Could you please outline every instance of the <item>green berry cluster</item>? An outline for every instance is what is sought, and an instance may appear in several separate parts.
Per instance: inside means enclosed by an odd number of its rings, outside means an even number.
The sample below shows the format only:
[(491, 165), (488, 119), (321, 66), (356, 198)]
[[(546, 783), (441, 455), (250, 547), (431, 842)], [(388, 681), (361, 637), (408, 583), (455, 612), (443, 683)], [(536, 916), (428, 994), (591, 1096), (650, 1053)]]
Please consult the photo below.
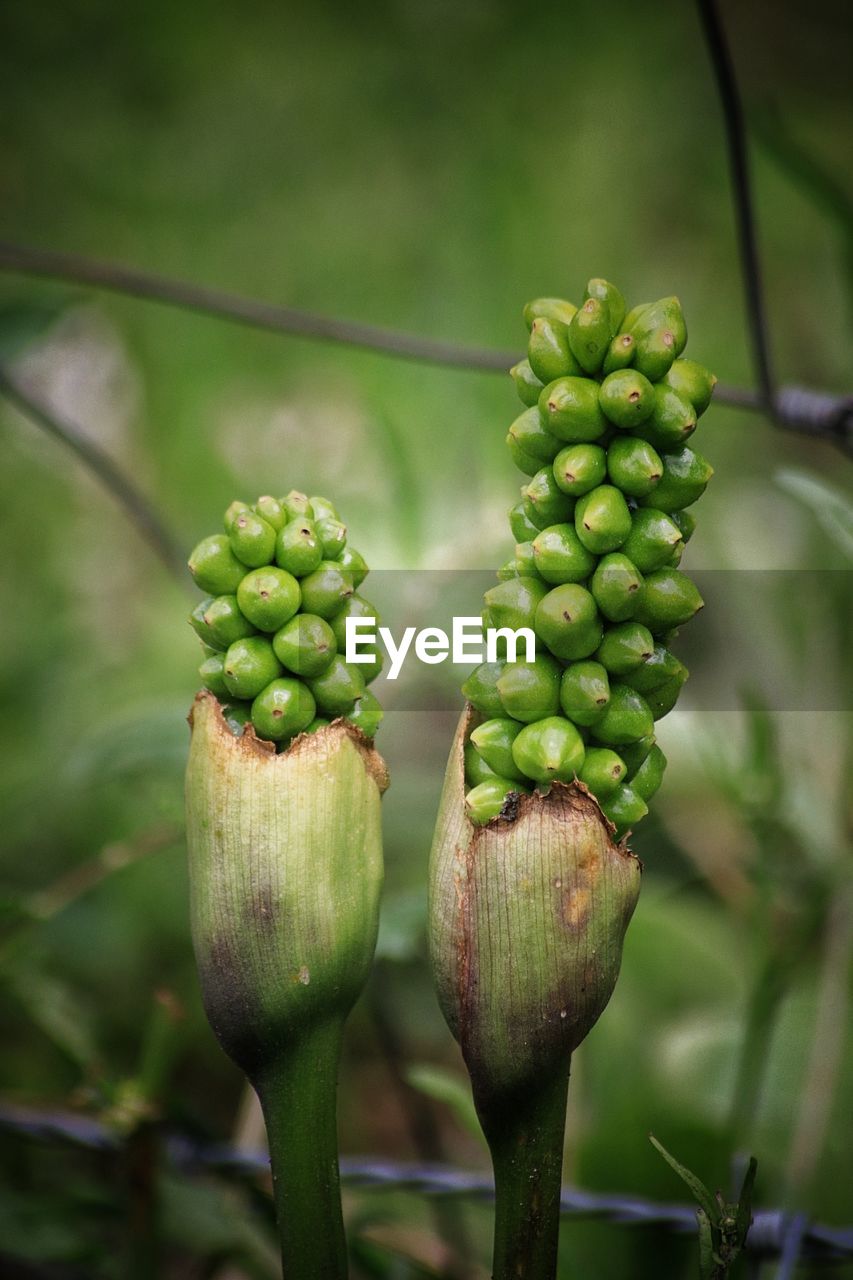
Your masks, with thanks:
[(235, 500), (224, 513), (224, 532), (205, 537), (190, 555), (189, 568), (197, 586), (207, 594), (188, 619), (204, 645), (205, 657), (198, 671), (204, 684), (222, 703), (226, 722), (237, 736), (250, 721), (257, 736), (285, 748), (295, 735), (316, 730), (342, 716), (372, 739), (384, 714), (378, 701), (366, 686), (380, 673), (381, 657), (375, 649), (368, 664), (349, 665), (344, 659), (346, 618), (378, 618), (374, 607), (357, 592), (369, 570), (362, 556), (347, 545), (347, 531), (333, 505), (324, 497), (311, 497), (294, 490), (281, 499), (263, 495), (252, 505)]
[(536, 637), (536, 661), (485, 663), (463, 684), (463, 693), (484, 720), (471, 732), (465, 755), (468, 815), (474, 823), (483, 824), (501, 812), (509, 794), (577, 778), (589, 788), (620, 833), (641, 819), (662, 778), (666, 760), (655, 740), (654, 723), (673, 707), (688, 672), (669, 647), (676, 630), (703, 606), (696, 585), (677, 568), (695, 522), (687, 510), (705, 490), (713, 468), (687, 443), (710, 400), (716, 379), (703, 366), (682, 357), (688, 335), (678, 298), (670, 297), (627, 310), (622, 294), (606, 280), (591, 279), (579, 308), (559, 298), (539, 298), (523, 309), (529, 333), (528, 356), (510, 371), (525, 410), (510, 426), (507, 443), (515, 463), (530, 479), (508, 516), (516, 544), (514, 557), (498, 571), (499, 584), (485, 594), (484, 626), (532, 629)]

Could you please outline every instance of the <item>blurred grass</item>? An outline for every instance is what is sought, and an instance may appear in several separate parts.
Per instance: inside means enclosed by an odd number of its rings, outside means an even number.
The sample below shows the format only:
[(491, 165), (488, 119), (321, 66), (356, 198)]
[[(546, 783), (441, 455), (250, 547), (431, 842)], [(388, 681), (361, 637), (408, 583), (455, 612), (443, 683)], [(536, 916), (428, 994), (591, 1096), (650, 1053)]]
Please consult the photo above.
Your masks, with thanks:
[[(578, 294), (589, 274), (613, 277), (633, 300), (678, 291), (691, 325), (690, 352), (730, 382), (750, 383), (719, 114), (691, 6), (469, 4), (388, 0), (375, 6), (246, 4), (238, 11), (162, 2), (126, 7), (76, 0), (63, 6), (7, 6), (0, 15), (0, 71), (9, 110), (0, 137), (0, 236), (98, 256), (313, 309), (462, 341), (521, 348), (520, 304), (539, 292)], [(144, 303), (0, 278), (0, 308), (28, 341), (14, 368), (129, 468), (189, 548), (233, 497), (294, 486), (335, 495), (358, 545), (375, 568), (481, 568), (507, 558), (505, 516), (518, 483), (502, 441), (515, 407), (508, 379), (415, 366), (364, 353), (282, 339)], [(672, 764), (663, 795), (635, 841), (646, 866), (644, 894), (628, 939), (622, 980), (606, 1017), (576, 1058), (567, 1172), (589, 1186), (672, 1198), (672, 1178), (644, 1139), (649, 1128), (710, 1183), (728, 1180), (727, 1116), (746, 999), (778, 901), (757, 921), (750, 884), (799, 858), (809, 869), (798, 890), (816, 910), (843, 878), (849, 689), (839, 683), (838, 712), (778, 716), (785, 826), (772, 850), (759, 855), (754, 811), (716, 785), (721, 766), (706, 767), (711, 740), (738, 775), (744, 720), (735, 713), (676, 713), (661, 731)], [(181, 820), (184, 714), (196, 682), (197, 644), (184, 622), (186, 602), (111, 502), (56, 446), (4, 406), (0, 499), (8, 533), (0, 590), (1, 881), (11, 923), (35, 895), (105, 848)], [(200, 1010), (188, 938), (183, 849), (176, 843), (114, 872), (0, 957), (3, 1096), (104, 1108), (135, 1069), (154, 988), (169, 987), (186, 1005), (179, 1058), (162, 1104), (167, 1117), (222, 1139), (232, 1128), (241, 1083), (214, 1046)], [(718, 408), (703, 421), (703, 446), (717, 469), (687, 561), (692, 568), (843, 568), (848, 563), (819, 518), (772, 478), (781, 467), (843, 490), (850, 471), (828, 447), (780, 435), (758, 417)], [(391, 1002), (412, 1061), (462, 1073), (430, 990), (423, 945), (423, 885), (433, 817), (457, 700), (443, 668), (434, 711), (393, 711), (381, 736), (394, 778), (386, 804)], [(848, 237), (769, 147), (754, 154), (774, 353), (783, 380), (850, 391)], [(751, 111), (775, 106), (800, 146), (843, 186), (853, 129), (846, 103), (845, 6), (724, 6)], [(0, 1165), (12, 1179), (26, 1168), (15, 1233), (37, 1256), (85, 1260), (97, 1276), (116, 1274), (104, 1243), (122, 1237), (123, 1215), (98, 1170), (5, 1142)], [(783, 998), (754, 1129), (761, 1204), (786, 1197), (788, 1152), (805, 1076), (824, 946), (819, 928)], [(365, 1005), (354, 1020), (341, 1094), (344, 1149), (414, 1156)], [(816, 666), (841, 683), (848, 621), (841, 592), (797, 618), (797, 603), (777, 594), (771, 613), (738, 618), (737, 644)], [(565, 1274), (629, 1277), (693, 1274), (690, 1242), (587, 1224), (565, 1232)], [(853, 1085), (848, 1029), (828, 1136), (799, 1205), (824, 1219), (849, 1220), (852, 1168), (843, 1103)], [(218, 1210), (177, 1199), (165, 1219), (171, 1274), (219, 1251), (266, 1275), (237, 1213), (226, 1244)], [(451, 1158), (481, 1163), (480, 1147), (441, 1108), (436, 1114)], [(476, 1240), (485, 1248), (487, 1211), (470, 1209)], [(375, 1196), (359, 1200), (381, 1217), (398, 1203)], [(414, 1223), (417, 1205), (403, 1197), (402, 1220)]]

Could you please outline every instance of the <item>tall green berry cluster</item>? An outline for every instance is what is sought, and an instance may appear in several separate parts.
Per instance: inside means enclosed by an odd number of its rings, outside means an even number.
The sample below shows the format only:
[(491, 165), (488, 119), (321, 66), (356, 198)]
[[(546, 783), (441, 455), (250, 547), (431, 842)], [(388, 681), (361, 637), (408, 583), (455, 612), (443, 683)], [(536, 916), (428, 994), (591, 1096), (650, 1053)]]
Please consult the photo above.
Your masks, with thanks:
[(224, 532), (205, 537), (190, 555), (189, 568), (198, 587), (208, 594), (191, 613), (190, 622), (206, 650), (199, 672), (205, 686), (221, 701), (228, 726), (239, 736), (250, 721), (257, 736), (285, 747), (296, 734), (315, 730), (342, 716), (372, 739), (384, 714), (376, 698), (366, 687), (380, 672), (382, 658), (375, 650), (369, 664), (350, 665), (344, 659), (346, 618), (377, 618), (375, 609), (357, 592), (369, 570), (361, 554), (347, 546), (347, 530), (332, 504), (323, 497), (309, 497), (295, 490), (280, 499), (264, 495), (251, 505), (235, 500), (224, 513)]
[(591, 279), (579, 308), (559, 298), (540, 298), (525, 306), (529, 356), (510, 371), (525, 410), (511, 425), (506, 441), (517, 467), (531, 478), (509, 515), (516, 546), (514, 557), (498, 571), (499, 584), (485, 594), (484, 626), (532, 629), (536, 635), (536, 661), (483, 663), (463, 686), (463, 693), (484, 720), (471, 733), (466, 749), (467, 809), (472, 822), (485, 823), (500, 812), (509, 794), (577, 778), (588, 787), (621, 833), (644, 817), (667, 761), (655, 741), (654, 723), (673, 707), (689, 672), (669, 648), (672, 638), (703, 604), (695, 584), (677, 568), (695, 521), (686, 510), (702, 494), (713, 471), (704, 457), (686, 444), (710, 399), (716, 379), (699, 364), (681, 357), (688, 337), (680, 304), (674, 296), (627, 310), (621, 293), (605, 279)]

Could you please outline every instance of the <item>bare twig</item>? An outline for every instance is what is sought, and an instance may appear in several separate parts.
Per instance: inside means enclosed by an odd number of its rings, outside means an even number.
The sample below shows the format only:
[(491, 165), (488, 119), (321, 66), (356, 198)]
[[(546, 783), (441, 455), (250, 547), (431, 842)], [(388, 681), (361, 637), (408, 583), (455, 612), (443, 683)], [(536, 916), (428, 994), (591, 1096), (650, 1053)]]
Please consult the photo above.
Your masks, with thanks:
[(715, 0), (697, 0), (699, 12), (716, 82), (723, 114), (731, 175), (743, 281), (756, 375), (760, 391), (762, 408), (772, 415), (775, 409), (775, 387), (772, 371), (751, 185), (746, 149), (746, 134), (742, 102), (726, 37)]
[(129, 478), (103, 450), (76, 427), (39, 403), (5, 370), (0, 367), (0, 394), (25, 417), (68, 447), (114, 497), (136, 525), (138, 530), (169, 572), (184, 585), (187, 581), (185, 559), (178, 542), (167, 528), (154, 508)]
[[(0, 270), (53, 279), (149, 300), (290, 336), (354, 346), (392, 357), (479, 372), (503, 373), (522, 356), (520, 352), (451, 343), (272, 304), (114, 264), (63, 253), (0, 241)], [(853, 435), (853, 399), (795, 387), (781, 387), (775, 395), (775, 424), (788, 430), (826, 440), (849, 452)], [(755, 412), (764, 412), (768, 402), (763, 392), (717, 383), (714, 403)]]
[(124, 267), (59, 252), (0, 242), (0, 269), (51, 278), (151, 300), (239, 322), (249, 326), (308, 339), (336, 342), (379, 351), (391, 356), (471, 369), (505, 372), (519, 357), (515, 353), (469, 346), (412, 335), (367, 324), (326, 317), (311, 312), (265, 302)]

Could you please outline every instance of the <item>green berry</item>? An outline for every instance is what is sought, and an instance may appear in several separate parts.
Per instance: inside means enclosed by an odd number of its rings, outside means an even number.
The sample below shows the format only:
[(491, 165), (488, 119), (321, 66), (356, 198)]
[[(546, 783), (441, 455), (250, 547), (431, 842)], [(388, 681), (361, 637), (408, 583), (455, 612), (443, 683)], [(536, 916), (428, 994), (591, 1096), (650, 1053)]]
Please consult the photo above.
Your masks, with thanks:
[(559, 709), (559, 696), (561, 669), (556, 661), (548, 655), (541, 654), (531, 663), (524, 662), (506, 663), (496, 682), (501, 708), (496, 714), (509, 716), (526, 724), (557, 713)]
[(611, 333), (618, 333), (625, 316), (626, 306), (624, 298), (620, 291), (610, 282), (602, 278), (593, 278), (588, 281), (583, 299), (596, 298), (607, 307)]
[(256, 734), (263, 739), (277, 741), (287, 739), (306, 729), (315, 716), (315, 702), (310, 692), (300, 680), (285, 677), (273, 680), (255, 698), (252, 704), (251, 718)]
[(337, 652), (336, 638), (328, 622), (318, 616), (306, 613), (300, 613), (293, 617), (274, 635), (272, 643), (275, 654), (285, 668), (305, 678), (318, 675), (328, 668)]
[(465, 797), (465, 805), (468, 818), (475, 825), (483, 825), (500, 814), (508, 797), (513, 794), (524, 793), (526, 789), (519, 783), (497, 777), (486, 780), (471, 789)]
[(475, 669), (462, 685), (461, 690), (464, 697), (479, 713), (487, 718), (502, 717), (504, 713), (501, 697), (497, 687), (497, 683), (506, 666), (504, 662), (482, 663)]
[(570, 349), (580, 367), (588, 374), (594, 374), (600, 369), (614, 333), (609, 305), (598, 298), (590, 297), (582, 305), (573, 317), (568, 329), (568, 340)]
[(530, 332), (536, 319), (542, 317), (565, 326), (569, 325), (577, 309), (572, 303), (563, 299), (551, 297), (540, 297), (527, 303), (523, 310), (523, 316), (526, 327)]
[(213, 693), (219, 699), (227, 698), (228, 690), (224, 675), (224, 656), (221, 652), (206, 657), (199, 667), (198, 672), (204, 686)]
[(639, 509), (633, 513), (630, 530), (622, 546), (622, 551), (644, 575), (665, 565), (682, 539), (680, 529), (667, 514), (652, 507)]
[(559, 321), (552, 321), (544, 316), (539, 316), (532, 323), (528, 345), (528, 360), (533, 373), (544, 385), (562, 376), (582, 372), (569, 347), (567, 326)]
[(527, 541), (516, 544), (514, 562), (516, 573), (520, 575), (536, 576), (537, 572), (534, 545), (533, 541)]
[(254, 507), (255, 513), (262, 518), (277, 532), (284, 526), (288, 518), (287, 513), (277, 499), (269, 495), (264, 495), (259, 498)]
[(538, 408), (534, 407), (528, 409), (513, 421), (508, 431), (507, 442), (512, 447), (512, 442), (527, 455), (538, 459), (538, 466), (534, 469), (534, 473), (545, 464), (552, 462), (560, 448), (560, 443), (543, 424)]
[(663, 473), (663, 464), (655, 449), (644, 440), (633, 436), (620, 436), (613, 440), (607, 449), (606, 460), (607, 474), (612, 484), (630, 497), (639, 498), (650, 494), (657, 485)]
[(625, 553), (610, 553), (600, 559), (590, 580), (590, 589), (600, 611), (610, 622), (623, 622), (633, 616), (641, 597), (644, 579), (633, 562)]
[(500, 582), (508, 580), (519, 576), (518, 566), (515, 557), (507, 561), (496, 570), (496, 576)]
[(653, 634), (658, 635), (686, 623), (702, 608), (704, 602), (695, 584), (688, 576), (676, 569), (663, 568), (646, 575), (643, 594), (635, 614), (635, 620), (648, 627)]
[(542, 530), (531, 544), (536, 571), (545, 582), (553, 585), (582, 582), (587, 579), (595, 567), (595, 557), (582, 544), (572, 524), (564, 523), (549, 526)]
[(311, 518), (316, 522), (325, 519), (332, 519), (337, 520), (340, 518), (337, 509), (327, 498), (321, 496), (313, 495), (308, 500), (311, 513)]
[(327, 727), (331, 722), (327, 717), (315, 716), (303, 732), (308, 733), (312, 733), (316, 732), (322, 728)]
[(374, 738), (384, 716), (383, 709), (374, 694), (366, 689), (356, 701), (353, 709), (347, 716), (348, 721), (359, 729), (368, 738)]
[(537, 635), (555, 656), (567, 660), (583, 659), (594, 653), (602, 639), (602, 624), (594, 599), (588, 590), (576, 584), (570, 583), (556, 587), (548, 592), (538, 604), (535, 615), (535, 630)]
[(605, 355), (602, 367), (602, 373), (606, 376), (616, 371), (629, 367), (633, 361), (635, 353), (635, 344), (633, 336), (629, 333), (620, 333), (612, 340)]
[(237, 639), (253, 634), (255, 629), (249, 620), (244, 616), (239, 607), (237, 597), (233, 595), (223, 595), (205, 601), (203, 617), (209, 638), (206, 642), (217, 650), (224, 651)]
[(312, 503), (306, 494), (296, 490), (291, 490), (288, 494), (280, 499), (280, 504), (287, 515), (289, 520), (301, 518), (313, 519), (315, 514)]
[(642, 505), (656, 507), (659, 511), (670, 512), (681, 510), (691, 505), (702, 495), (713, 473), (713, 468), (702, 455), (688, 448), (683, 448), (676, 452), (662, 454), (663, 472), (661, 479), (651, 495), (642, 500)]
[(475, 747), (470, 741), (465, 744), (464, 751), (464, 764), (465, 780), (468, 787), (475, 787), (481, 783), (497, 776)]
[(346, 644), (346, 619), (369, 619), (378, 627), (380, 618), (376, 607), (358, 593), (354, 593), (346, 599), (341, 607), (331, 619), (330, 624), (338, 650), (341, 654), (345, 654)]
[(645, 308), (631, 326), (630, 331), (635, 338), (636, 348), (634, 366), (654, 382), (664, 377), (674, 361), (683, 351), (687, 338), (687, 333), (683, 315), (678, 298), (670, 297), (658, 301)]
[(622, 324), (622, 328), (626, 334), (631, 332), (642, 314), (646, 312), (653, 304), (649, 302), (646, 302), (635, 305), (625, 316)]
[(196, 604), (188, 618), (189, 623), (203, 644), (213, 650), (220, 650), (228, 647), (218, 644), (205, 616), (208, 608), (213, 602), (215, 598), (209, 596)]
[(523, 491), (528, 504), (525, 509), (531, 516), (539, 529), (571, 518), (574, 510), (575, 502), (558, 488), (551, 466), (545, 466), (537, 473)]
[(541, 419), (548, 431), (559, 440), (570, 443), (590, 442), (596, 440), (608, 426), (599, 404), (598, 385), (588, 378), (577, 376), (565, 376), (548, 382), (540, 395), (538, 406)]
[(672, 678), (662, 685), (644, 696), (656, 722), (661, 719), (675, 707), (682, 688), (687, 678), (687, 671), (685, 667), (683, 674)]
[(510, 509), (508, 514), (510, 526), (513, 536), (517, 543), (531, 541), (536, 537), (539, 531), (539, 526), (533, 523), (526, 511), (525, 502), (521, 501)]
[(711, 372), (693, 360), (687, 359), (676, 359), (662, 380), (690, 402), (697, 416), (701, 416), (709, 405), (717, 379)]
[(365, 682), (358, 666), (348, 666), (342, 657), (336, 655), (323, 673), (306, 681), (320, 712), (331, 717), (347, 716), (352, 712), (356, 702), (365, 693)]
[(251, 703), (243, 701), (223, 703), (221, 709), (227, 727), (234, 736), (240, 737), (244, 729), (251, 719)]
[(278, 566), (300, 579), (318, 568), (323, 558), (323, 549), (313, 521), (302, 515), (294, 518), (280, 530), (277, 536), (275, 551), (275, 560)]
[(696, 518), (689, 510), (681, 510), (669, 513), (669, 517), (681, 532), (684, 545), (688, 543), (696, 527)]
[(233, 500), (224, 513), (223, 523), (226, 533), (230, 533), (234, 521), (241, 512), (250, 509), (249, 505), (239, 500)]
[(537, 405), (539, 396), (543, 385), (533, 372), (528, 360), (524, 359), (510, 369), (510, 374), (515, 385), (518, 396), (522, 403), (529, 407)]
[(565, 715), (575, 723), (585, 727), (593, 724), (604, 714), (610, 698), (609, 678), (606, 669), (597, 661), (582, 661), (573, 663), (565, 669), (562, 675), (560, 694), (560, 704)]
[(652, 412), (655, 402), (655, 389), (646, 377), (635, 369), (627, 368), (610, 373), (603, 381), (599, 390), (599, 404), (606, 418), (621, 430), (632, 430), (642, 424)]
[(315, 530), (321, 544), (323, 559), (330, 560), (339, 560), (346, 546), (347, 536), (347, 526), (338, 520), (330, 517), (315, 521)]
[(510, 628), (514, 630), (524, 627), (533, 628), (537, 607), (547, 592), (547, 585), (536, 578), (527, 576), (513, 578), (499, 583), (484, 594), (484, 604), (489, 626), (496, 628)]
[(361, 648), (360, 653), (362, 659), (369, 658), (369, 662), (362, 661), (359, 666), (365, 685), (369, 685), (378, 677), (382, 670), (384, 662), (383, 656), (378, 646), (366, 645)]
[(653, 731), (634, 742), (620, 746), (619, 754), (625, 764), (627, 772), (625, 780), (630, 782), (656, 743)]
[(338, 558), (338, 564), (351, 575), (356, 591), (369, 573), (367, 562), (359, 552), (347, 546)]
[(605, 667), (610, 675), (623, 676), (645, 663), (651, 658), (655, 647), (653, 638), (649, 630), (637, 621), (627, 621), (608, 628), (595, 655), (595, 660)]
[(337, 614), (354, 592), (353, 576), (334, 561), (322, 561), (316, 569), (301, 579), (302, 605), (304, 610), (329, 620)]
[(246, 574), (237, 590), (237, 599), (241, 611), (260, 631), (275, 632), (296, 613), (300, 606), (301, 595), (299, 583), (289, 572), (277, 567), (272, 566), (256, 569)]
[(619, 748), (653, 732), (652, 712), (642, 696), (621, 682), (611, 685), (609, 702), (602, 716), (591, 727), (590, 732), (596, 740), (606, 746)]
[[(540, 459), (525, 451), (512, 434), (508, 433), (506, 439), (506, 443), (511, 457), (516, 467), (524, 474), (533, 477), (540, 468), (542, 464)], [(554, 441), (555, 446), (559, 447), (559, 442)]]
[(676, 391), (661, 381), (654, 388), (654, 403), (652, 412), (647, 421), (637, 428), (637, 434), (661, 452), (678, 449), (683, 446), (696, 427), (697, 416), (691, 404)]
[(247, 509), (238, 514), (232, 523), (229, 537), (232, 550), (239, 561), (249, 568), (257, 568), (271, 564), (274, 557), (276, 542), (276, 530), (261, 517), (251, 510)]
[(528, 778), (543, 786), (555, 780), (569, 783), (578, 772), (584, 761), (584, 744), (575, 726), (561, 716), (552, 716), (524, 726), (513, 741), (512, 753), (516, 768)]
[(631, 515), (624, 497), (618, 489), (610, 485), (600, 485), (578, 500), (575, 510), (575, 528), (582, 543), (590, 551), (599, 555), (616, 550), (624, 543), (631, 530)]
[(648, 812), (648, 807), (644, 800), (628, 785), (622, 784), (600, 802), (605, 816), (615, 825), (617, 837), (621, 837), (630, 828), (642, 819)]
[(654, 745), (632, 778), (631, 783), (631, 789), (647, 803), (658, 790), (662, 781), (667, 762), (664, 754), (658, 746)]
[(579, 778), (598, 799), (610, 795), (626, 777), (626, 767), (620, 756), (608, 748), (591, 747), (586, 750), (583, 764), (579, 773)]
[(585, 443), (580, 443), (567, 446), (558, 453), (553, 462), (553, 472), (556, 483), (563, 492), (575, 498), (580, 497), (603, 482), (607, 473), (607, 455), (600, 445)]
[(229, 648), (225, 656), (224, 667), (224, 678), (229, 694), (242, 699), (253, 699), (272, 681), (281, 675), (282, 669), (275, 655), (270, 638), (256, 635), (237, 640)]
[(470, 732), (470, 739), (477, 751), (495, 774), (506, 778), (524, 780), (525, 775), (514, 762), (513, 753), (513, 743), (523, 727), (518, 721), (505, 717), (496, 717), (485, 721)]
[(203, 539), (196, 545), (188, 561), (188, 566), (196, 584), (201, 590), (214, 596), (235, 593), (246, 571), (245, 565), (234, 555), (228, 536), (224, 534), (214, 534)]
[(672, 678), (678, 678), (684, 681), (687, 677), (687, 670), (683, 663), (662, 644), (657, 643), (651, 656), (638, 668), (623, 676), (623, 682), (640, 692), (644, 697), (667, 684)]

